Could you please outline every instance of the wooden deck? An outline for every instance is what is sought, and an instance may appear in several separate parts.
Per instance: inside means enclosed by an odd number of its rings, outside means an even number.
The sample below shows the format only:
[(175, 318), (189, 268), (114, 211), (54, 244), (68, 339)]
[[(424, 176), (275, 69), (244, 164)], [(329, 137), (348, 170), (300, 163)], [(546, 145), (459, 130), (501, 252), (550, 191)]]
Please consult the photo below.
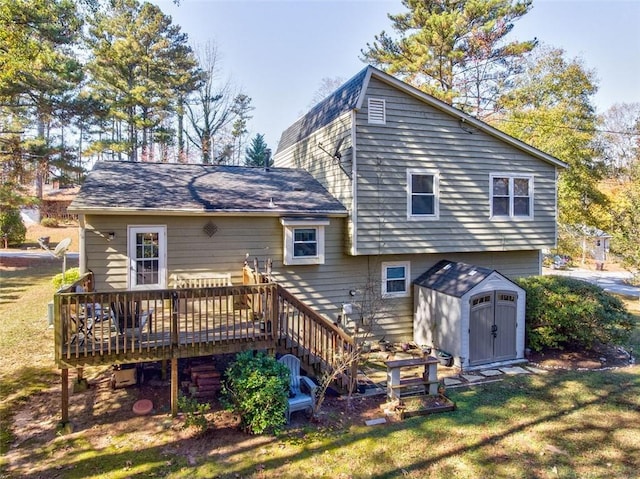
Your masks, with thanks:
[[(247, 350), (266, 350), (272, 353), (290, 353), (299, 357), (306, 370), (317, 376), (333, 369), (345, 355), (351, 354), (356, 348), (355, 340), (330, 321), (322, 317), (277, 284), (265, 283), (238, 286), (192, 287), (143, 291), (115, 291), (107, 293), (76, 292), (78, 286), (88, 279), (86, 274), (75, 284), (54, 294), (54, 307), (55, 361), (62, 371), (62, 422), (68, 421), (68, 369), (94, 365), (171, 360), (171, 381), (172, 415), (177, 413), (178, 384), (177, 361), (182, 358), (241, 352)], [(338, 375), (336, 387), (344, 389), (354, 386), (358, 367), (354, 363), (352, 368)]]
[(274, 282), (251, 285), (135, 291), (121, 291), (106, 293), (76, 293), (73, 286), (54, 295), (55, 361), (60, 368), (81, 367), (102, 364), (131, 363), (239, 352), (250, 349), (294, 354), (301, 358), (305, 366), (313, 368), (319, 373), (333, 366), (337, 359), (355, 347), (355, 341), (341, 329), (316, 313)]

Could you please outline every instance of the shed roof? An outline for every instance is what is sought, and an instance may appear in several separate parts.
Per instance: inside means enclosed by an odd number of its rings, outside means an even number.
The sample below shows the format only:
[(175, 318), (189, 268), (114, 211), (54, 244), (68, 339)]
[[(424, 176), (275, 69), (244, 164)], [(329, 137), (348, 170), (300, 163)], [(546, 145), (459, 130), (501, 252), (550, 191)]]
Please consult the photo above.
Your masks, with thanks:
[(74, 213), (132, 214), (157, 213), (180, 215), (208, 213), (218, 214), (293, 215), (312, 215), (347, 216), (347, 209), (306, 171), (300, 169), (278, 168), (266, 168), (163, 163), (99, 161), (88, 175), (77, 196), (68, 209)]
[(466, 113), (372, 66), (367, 66), (290, 126), (282, 134), (277, 150), (276, 155), (306, 138), (316, 130), (329, 124), (339, 116), (347, 111), (360, 109), (364, 102), (368, 85), (372, 77), (410, 95), (428, 105), (458, 119), (459, 121), (486, 133), (541, 160), (566, 169), (568, 165), (560, 160), (534, 147), (517, 139)]
[(495, 270), (465, 263), (446, 260), (441, 260), (414, 281), (414, 284), (440, 292), (455, 297), (461, 297), (484, 281), (488, 277), (495, 272)]

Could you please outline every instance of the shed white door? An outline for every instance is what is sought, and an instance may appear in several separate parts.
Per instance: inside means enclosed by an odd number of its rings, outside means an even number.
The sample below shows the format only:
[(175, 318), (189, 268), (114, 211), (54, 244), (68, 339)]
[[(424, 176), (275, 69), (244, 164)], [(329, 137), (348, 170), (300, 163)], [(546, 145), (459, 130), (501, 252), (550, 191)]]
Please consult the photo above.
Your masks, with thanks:
[(470, 301), (469, 336), (469, 363), (473, 365), (516, 358), (517, 293), (512, 291), (493, 291), (473, 296)]

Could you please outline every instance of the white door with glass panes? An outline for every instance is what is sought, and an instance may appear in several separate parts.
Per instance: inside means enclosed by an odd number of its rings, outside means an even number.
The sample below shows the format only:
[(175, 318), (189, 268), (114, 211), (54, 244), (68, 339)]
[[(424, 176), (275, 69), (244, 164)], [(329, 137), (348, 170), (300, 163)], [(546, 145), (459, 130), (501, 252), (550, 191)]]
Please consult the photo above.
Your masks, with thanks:
[(166, 287), (166, 226), (130, 226), (128, 229), (129, 289), (154, 289)]

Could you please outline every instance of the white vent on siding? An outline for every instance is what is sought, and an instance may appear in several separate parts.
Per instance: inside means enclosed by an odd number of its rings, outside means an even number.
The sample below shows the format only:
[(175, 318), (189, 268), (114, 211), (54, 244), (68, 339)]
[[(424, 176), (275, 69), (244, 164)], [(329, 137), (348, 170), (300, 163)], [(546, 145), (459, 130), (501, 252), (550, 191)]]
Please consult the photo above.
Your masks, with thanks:
[(371, 124), (386, 124), (385, 99), (369, 98), (368, 101), (368, 122)]

